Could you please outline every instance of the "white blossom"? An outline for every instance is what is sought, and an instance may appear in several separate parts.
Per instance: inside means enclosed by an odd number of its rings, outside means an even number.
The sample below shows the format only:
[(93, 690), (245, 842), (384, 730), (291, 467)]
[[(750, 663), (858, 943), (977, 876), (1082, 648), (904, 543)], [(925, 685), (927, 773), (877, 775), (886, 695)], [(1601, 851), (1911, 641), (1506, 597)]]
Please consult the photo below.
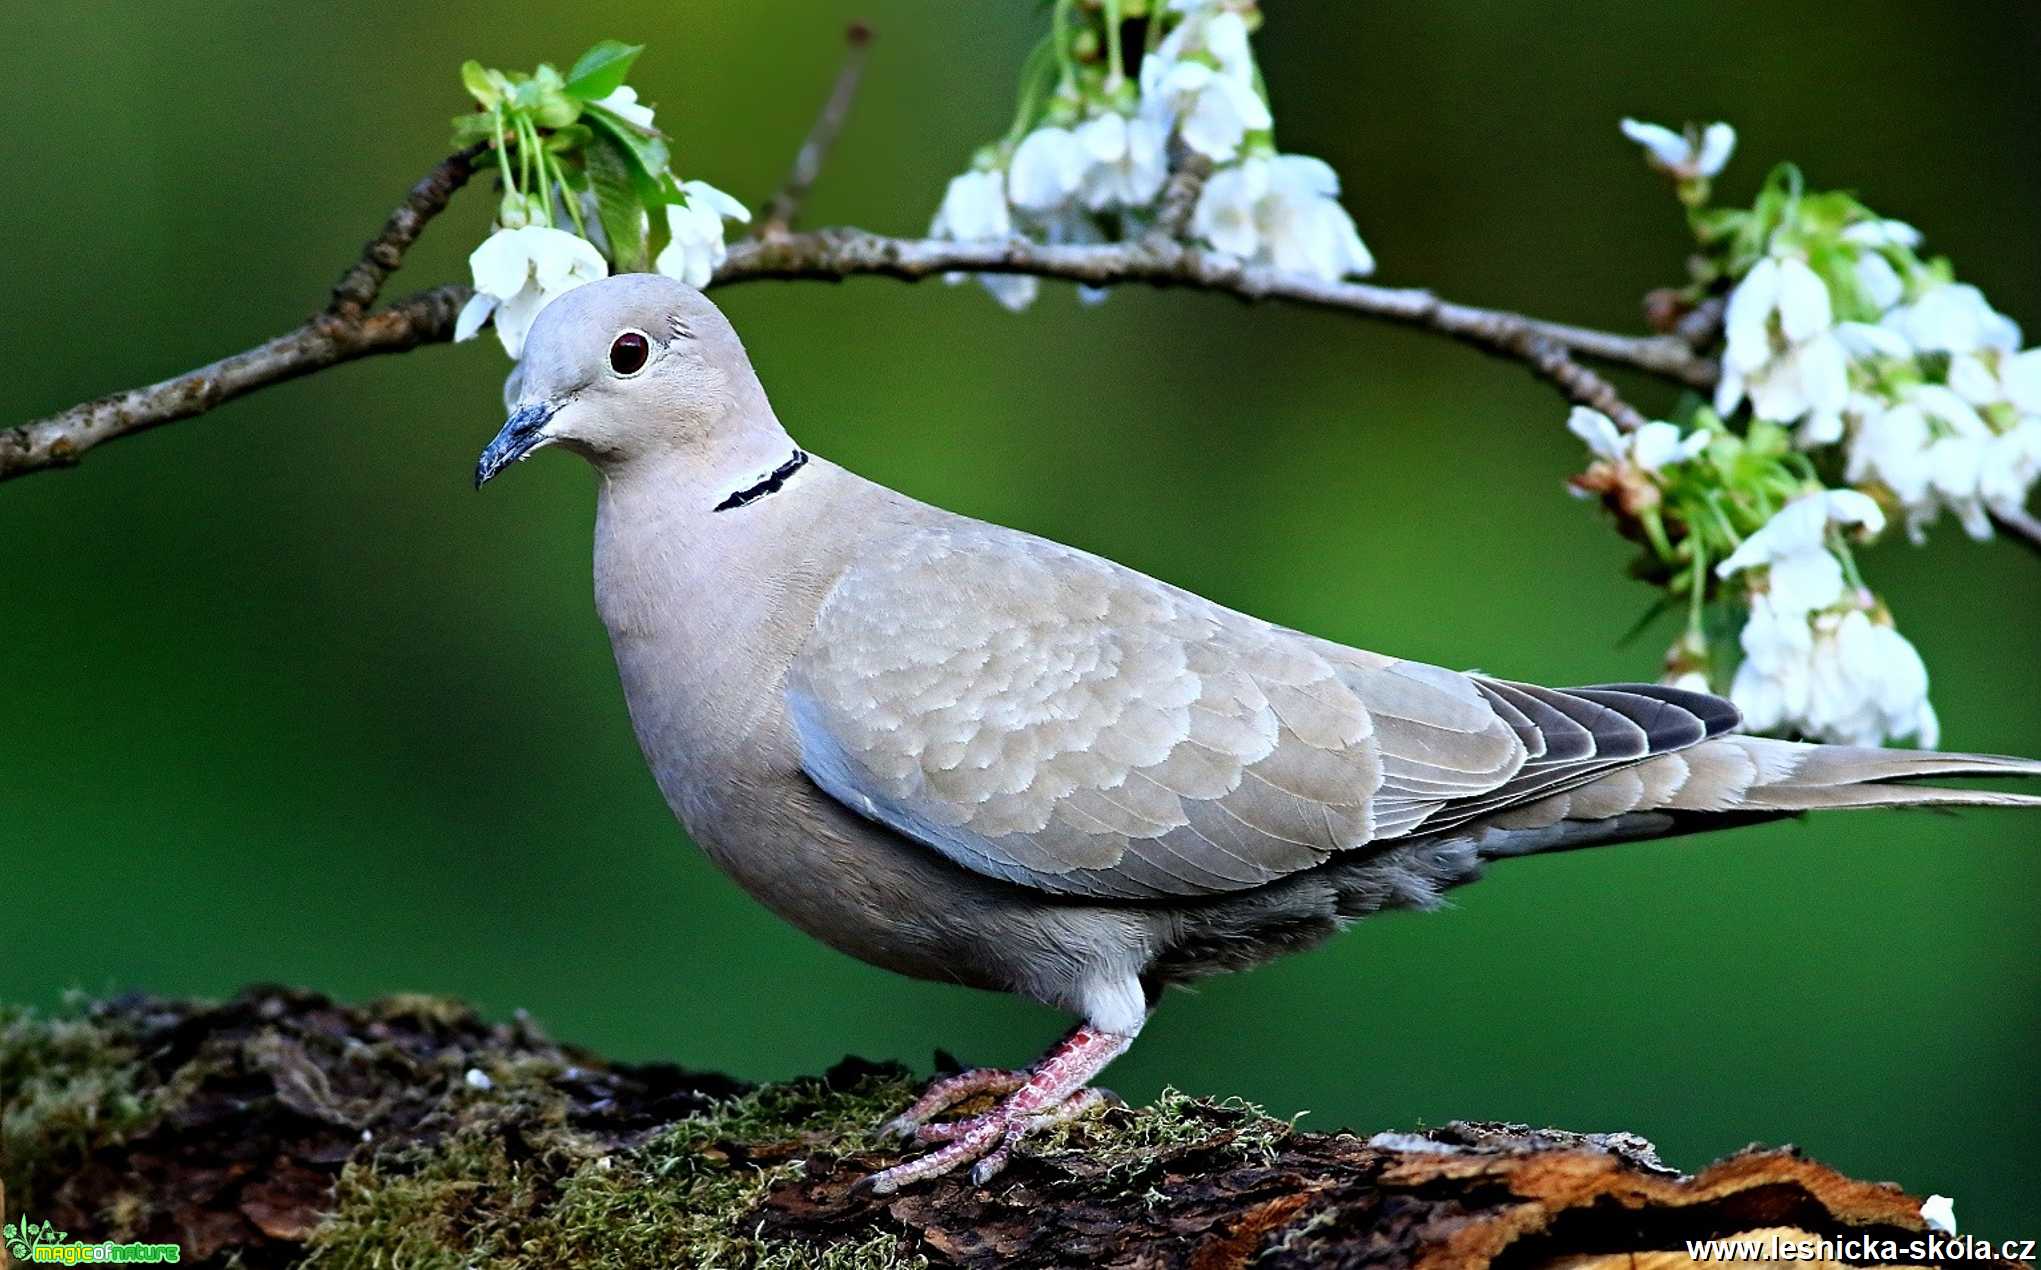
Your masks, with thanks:
[(1016, 148), (1009, 167), (1006, 192), (1016, 207), (1045, 212), (1063, 206), (1077, 193), (1088, 165), (1087, 150), (1071, 130), (1054, 126), (1044, 126), (1029, 133)]
[(1220, 251), (1282, 270), (1332, 280), (1371, 272), (1375, 264), (1349, 216), (1337, 200), (1338, 176), (1321, 160), (1299, 155), (1252, 156), (1235, 165), (1215, 172), (1207, 182), (1192, 217), (1192, 231)]
[(1704, 694), (1712, 694), (1712, 687), (1706, 674), (1696, 670), (1687, 670), (1660, 680), (1665, 685), (1680, 690)]
[(1006, 198), (1005, 173), (998, 170), (974, 170), (951, 178), (930, 229), (930, 237), (961, 241), (1003, 239), (1012, 235), (1012, 224)]
[(1854, 267), (1856, 280), (1866, 300), (1882, 313), (1898, 303), (1904, 294), (1904, 283), (1898, 272), (1885, 256), (1875, 251), (1866, 251), (1860, 255)]
[(1937, 1194), (1931, 1196), (1920, 1205), (1919, 1214), (1923, 1222), (1929, 1229), (1953, 1236), (1958, 1233), (1956, 1221), (1953, 1210), (1953, 1198)]
[(1726, 348), (1714, 405), (1718, 413), (1728, 415), (1748, 396), (1757, 417), (1786, 424), (1812, 415), (1811, 427), (1818, 432), (1837, 433), (1837, 418), (1849, 400), (1848, 355), (1834, 325), (1832, 303), (1826, 285), (1805, 261), (1793, 256), (1767, 257), (1756, 263), (1732, 291), (1725, 313)]
[(1086, 161), (1081, 177), (1083, 203), (1095, 211), (1113, 207), (1140, 208), (1152, 203), (1168, 178), (1166, 132), (1153, 118), (1129, 118), (1110, 111), (1081, 125), (1074, 134)]
[(1717, 565), (1717, 575), (1725, 579), (1745, 569), (1765, 567), (1807, 552), (1826, 552), (1828, 526), (1860, 527), (1868, 534), (1875, 535), (1884, 529), (1885, 517), (1874, 500), (1856, 490), (1820, 490), (1796, 498), (1772, 515), (1761, 528), (1742, 541), (1733, 554)]
[(1950, 281), (1931, 288), (1909, 304), (1893, 309), (1882, 322), (1918, 351), (1960, 354), (1989, 349), (2010, 352), (2020, 347), (2020, 327), (2009, 318), (1995, 311), (1976, 287)]
[[(1956, 516), (1970, 536), (1982, 540), (1993, 536), (1989, 512), (2018, 510), (2041, 475), (2041, 414), (2027, 415), (2011, 398), (2027, 391), (2022, 379), (2032, 362), (1989, 354), (1951, 359), (1950, 385), (1920, 384), (1906, 387), (1865, 414), (1851, 436), (1844, 474), (1854, 483), (1878, 482), (1905, 510), (1909, 536), (1920, 542), (1924, 529), (1946, 511)], [(2010, 427), (1996, 428), (1987, 415), (2002, 410), (2019, 412)]]
[(1870, 361), (1878, 359), (1910, 359), (1914, 357), (1914, 347), (1900, 334), (1884, 326), (1861, 322), (1844, 322), (1836, 325), (1835, 335), (1852, 361)]
[[(930, 237), (961, 241), (1001, 240), (1013, 236), (1014, 226), (1006, 195), (1007, 173), (997, 169), (969, 171), (952, 178), (930, 228)], [(1028, 307), (1036, 297), (1039, 283), (1033, 276), (1013, 274), (980, 274), (977, 279), (1002, 306), (1016, 312)], [(963, 274), (948, 274), (945, 280), (953, 284), (963, 280)]]
[(1712, 439), (1706, 430), (1698, 430), (1683, 437), (1677, 425), (1661, 421), (1647, 423), (1626, 437), (1604, 413), (1585, 407), (1574, 407), (1569, 417), (1568, 427), (1599, 458), (1617, 463), (1627, 464), (1654, 474), (1667, 467), (1691, 460), (1705, 451)]
[(574, 234), (550, 227), (526, 226), (496, 231), (469, 256), (475, 293), (457, 317), (454, 339), (461, 341), (472, 339), (492, 316), (499, 341), (511, 359), (520, 358), (525, 337), (537, 313), (549, 302), (573, 288), (608, 276), (608, 263), (590, 242)]
[(1826, 540), (1830, 525), (1859, 526), (1875, 534), (1885, 521), (1875, 502), (1855, 490), (1826, 490), (1796, 499), (1776, 514), (1716, 568), (1724, 579), (1762, 569), (1750, 592), (1750, 615), (1739, 639), (1744, 655), (1730, 693), (1755, 732), (1785, 728), (1817, 740), (1874, 746), (1895, 737), (1914, 736), (1926, 747), (1938, 741), (1938, 722), (1927, 699), (1928, 675), (1916, 649), (1885, 620), (1868, 593), (1852, 590)]
[(748, 222), (751, 215), (740, 201), (705, 182), (695, 180), (680, 183), (686, 204), (667, 204), (666, 211), (671, 242), (659, 252), (654, 263), (657, 271), (698, 288), (705, 287), (728, 255), (723, 233), (725, 219)]
[(1174, 127), (1186, 145), (1217, 162), (1228, 162), (1238, 155), (1247, 136), (1272, 128), (1273, 118), (1256, 85), (1254, 65), (1244, 18), (1232, 9), (1206, 8), (1194, 10), (1141, 65), (1140, 92), (1144, 111), (1166, 130)]
[(1912, 249), (1919, 247), (1924, 239), (1919, 230), (1907, 223), (1891, 219), (1875, 219), (1856, 222), (1846, 227), (1841, 234), (1842, 241), (1855, 245), (1870, 248), (1893, 247)]
[(2041, 416), (2041, 346), (2002, 359), (1999, 371), (1999, 378), (2006, 400), (2024, 415)]
[(640, 104), (636, 90), (628, 85), (620, 85), (617, 89), (592, 104), (605, 108), (637, 126), (649, 130), (654, 127), (654, 112), (651, 107)]
[(1627, 458), (1627, 444), (1621, 432), (1606, 414), (1584, 406), (1575, 406), (1569, 414), (1568, 430), (1582, 440), (1598, 458), (1620, 462)]
[(1646, 471), (1655, 473), (1666, 467), (1689, 461), (1705, 451), (1713, 438), (1704, 430), (1699, 430), (1682, 437), (1678, 426), (1669, 422), (1653, 421), (1642, 426), (1632, 435), (1630, 447), (1631, 456), (1636, 465)]
[(1647, 159), (1653, 167), (1678, 179), (1712, 178), (1722, 170), (1734, 151), (1736, 135), (1732, 126), (1724, 122), (1712, 123), (1697, 134), (1683, 133), (1655, 124), (1625, 117), (1620, 124), (1623, 135), (1644, 148)]
[(1753, 598), (1751, 614), (1740, 640), (1745, 655), (1729, 692), (1752, 731), (1790, 730), (1811, 739), (1845, 744), (1878, 745), (1889, 739), (1910, 736), (1929, 749), (1939, 742), (1939, 722), (1927, 698), (1928, 675), (1916, 649), (1892, 625), (1874, 620), (1862, 604), (1805, 614), (1786, 612), (1761, 593)]

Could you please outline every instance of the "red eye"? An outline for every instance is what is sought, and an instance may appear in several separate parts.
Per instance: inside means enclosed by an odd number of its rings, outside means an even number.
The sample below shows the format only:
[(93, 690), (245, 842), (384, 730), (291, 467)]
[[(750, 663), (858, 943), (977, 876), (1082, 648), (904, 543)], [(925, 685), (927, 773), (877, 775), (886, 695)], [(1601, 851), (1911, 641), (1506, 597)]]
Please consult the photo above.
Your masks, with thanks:
[(649, 345), (645, 335), (632, 331), (627, 331), (616, 338), (609, 351), (609, 360), (613, 370), (620, 375), (631, 375), (642, 369), (649, 357)]

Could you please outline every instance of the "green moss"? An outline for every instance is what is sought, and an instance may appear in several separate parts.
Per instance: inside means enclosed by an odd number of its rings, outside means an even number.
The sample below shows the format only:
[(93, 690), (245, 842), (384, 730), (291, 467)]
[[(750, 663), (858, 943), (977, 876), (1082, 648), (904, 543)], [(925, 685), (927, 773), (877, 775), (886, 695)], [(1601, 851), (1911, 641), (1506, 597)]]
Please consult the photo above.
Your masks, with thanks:
[[(910, 1245), (882, 1229), (828, 1246), (760, 1233), (759, 1208), (774, 1186), (799, 1179), (811, 1157), (875, 1151), (875, 1129), (914, 1096), (916, 1084), (898, 1068), (843, 1068), (829, 1077), (759, 1087), (638, 1138), (590, 1116), (587, 1092), (568, 1094), (560, 1076), (576, 1060), (542, 1040), (475, 1035), (476, 1022), (458, 1005), (420, 998), (375, 1003), (369, 1025), (351, 1021), (342, 1037), (322, 1000), (297, 1001), (298, 1026), (270, 1026), (267, 1002), (224, 1006), (222, 1040), (164, 1075), (138, 1057), (146, 1012), (75, 1008), (51, 1017), (0, 1008), (0, 1173), (17, 1208), (31, 1208), (95, 1156), (101, 1163), (159, 1128), (209, 1080), (259, 1073), (295, 1113), (357, 1125), (389, 1096), (368, 1094), (351, 1075), (370, 1070), (404, 1071), (407, 1092), (425, 1088), (422, 1120), (402, 1119), (399, 1135), (385, 1139), (380, 1121), (368, 1149), (342, 1170), (330, 1207), (305, 1248), (311, 1265), (381, 1267), (650, 1265), (768, 1270), (918, 1270), (927, 1263)], [(1151, 1107), (1114, 1109), (1032, 1139), (1021, 1148), (1073, 1181), (1115, 1179), (1160, 1194), (1159, 1162), (1200, 1152), (1201, 1163), (1270, 1161), (1291, 1127), (1238, 1100), (1209, 1105), (1169, 1089)], [(110, 1199), (103, 1178), (92, 1187), (101, 1220), (128, 1231), (155, 1217), (146, 1198)], [(374, 1029), (386, 1024), (447, 1043), (402, 1046)]]
[(117, 1143), (153, 1118), (153, 1100), (140, 1093), (140, 1069), (132, 1034), (72, 1007), (47, 1018), (24, 1008), (0, 1007), (0, 1174), (15, 1211), (33, 1211), (39, 1185), (48, 1185), (82, 1163), (96, 1148)]
[(1171, 1154), (1198, 1148), (1220, 1152), (1231, 1160), (1273, 1163), (1278, 1145), (1293, 1131), (1295, 1121), (1274, 1120), (1260, 1107), (1235, 1097), (1214, 1103), (1194, 1098), (1173, 1088), (1166, 1088), (1152, 1105), (1139, 1108), (1119, 1108), (1061, 1126), (1032, 1141), (1026, 1149), (1050, 1162), (1067, 1164), (1075, 1171), (1125, 1177), (1135, 1176)]
[[(584, 1263), (720, 1267), (830, 1267), (839, 1270), (912, 1270), (927, 1264), (889, 1235), (824, 1249), (788, 1242), (760, 1243), (744, 1221), (775, 1183), (796, 1176), (813, 1150), (857, 1151), (872, 1147), (871, 1130), (910, 1096), (911, 1086), (899, 1077), (874, 1075), (836, 1089), (821, 1081), (798, 1081), (761, 1088), (674, 1124), (632, 1151), (604, 1154), (593, 1139), (562, 1126), (533, 1138), (529, 1118), (521, 1115), (515, 1136), (502, 1132), (509, 1121), (469, 1126), (432, 1150), (401, 1152), (370, 1165), (351, 1165), (342, 1176), (334, 1214), (313, 1236), (310, 1263), (319, 1265), (452, 1267), (482, 1261), (507, 1267)], [(513, 1138), (529, 1152), (521, 1158), (507, 1145)]]

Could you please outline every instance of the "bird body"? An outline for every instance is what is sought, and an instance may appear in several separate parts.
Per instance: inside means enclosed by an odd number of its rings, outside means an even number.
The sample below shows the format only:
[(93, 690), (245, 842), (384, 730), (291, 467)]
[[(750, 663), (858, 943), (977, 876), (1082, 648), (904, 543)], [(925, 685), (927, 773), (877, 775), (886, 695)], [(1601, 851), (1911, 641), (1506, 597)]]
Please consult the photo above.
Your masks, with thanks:
[[(976, 1073), (938, 1084), (897, 1125), (943, 1147), (874, 1177), (884, 1190), (973, 1161), (985, 1177), (1021, 1133), (1089, 1107), (1088, 1079), (1127, 1046), (1168, 984), (1308, 946), (1375, 910), (1430, 906), (1493, 859), (1595, 843), (1667, 836), (1835, 806), (2041, 804), (2041, 798), (1889, 782), (1932, 775), (2041, 775), (2027, 760), (1806, 745), (1740, 735), (1727, 701), (1650, 684), (1551, 690), (1369, 653), (1270, 624), (1087, 553), (920, 503), (800, 450), (777, 422), (734, 332), (704, 297), (672, 281), (639, 274), (582, 287), (547, 308), (529, 334), (521, 404), (478, 467), (478, 482), (547, 443), (579, 449), (600, 471), (594, 585), (638, 739), (663, 794), (692, 837), (742, 887), (793, 925), (856, 958), (905, 974), (1021, 994), (1084, 1020), (1064, 1045), (1024, 1074)], [(949, 1101), (983, 1089), (1010, 1095), (992, 1112), (956, 1127), (929, 1122)], [(651, 357), (616, 355), (632, 335), (654, 345)]]

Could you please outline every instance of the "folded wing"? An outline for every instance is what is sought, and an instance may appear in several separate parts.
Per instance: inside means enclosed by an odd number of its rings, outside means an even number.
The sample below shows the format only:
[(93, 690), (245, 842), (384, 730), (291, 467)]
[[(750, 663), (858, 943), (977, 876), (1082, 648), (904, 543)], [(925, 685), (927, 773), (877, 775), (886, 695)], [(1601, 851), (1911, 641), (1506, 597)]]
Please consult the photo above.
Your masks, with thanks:
[(1123, 899), (1217, 895), (1263, 884), (1407, 828), (1423, 800), (1481, 794), (1517, 773), (1526, 758), (1522, 739), (1471, 679), (1340, 647), (1255, 620), (1091, 555), (997, 527), (960, 522), (906, 534), (871, 551), (835, 585), (789, 678), (787, 692), (807, 774), (838, 801), (983, 873), (1056, 893)]

